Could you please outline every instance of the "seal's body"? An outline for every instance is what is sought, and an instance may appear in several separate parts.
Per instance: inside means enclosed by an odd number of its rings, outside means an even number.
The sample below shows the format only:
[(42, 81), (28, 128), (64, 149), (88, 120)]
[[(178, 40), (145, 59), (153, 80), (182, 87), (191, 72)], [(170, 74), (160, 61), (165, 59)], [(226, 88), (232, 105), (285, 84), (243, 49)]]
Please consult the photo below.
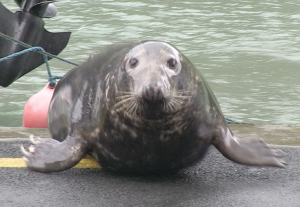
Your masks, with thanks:
[(139, 173), (160, 173), (176, 171), (193, 164), (201, 159), (212, 143), (224, 156), (238, 163), (249, 165), (259, 165), (283, 167), (285, 164), (276, 151), (270, 148), (260, 139), (239, 139), (234, 136), (229, 129), (215, 97), (207, 83), (191, 62), (174, 47), (164, 42), (147, 41), (142, 43), (132, 43), (112, 46), (99, 54), (90, 57), (88, 61), (68, 72), (58, 84), (50, 106), (48, 119), (50, 131), (54, 139), (46, 139), (32, 140), (35, 145), (29, 148), (29, 153), (23, 149), (26, 156), (25, 160), (29, 169), (43, 172), (60, 171), (73, 167), (87, 154), (91, 154), (104, 169), (120, 172)]

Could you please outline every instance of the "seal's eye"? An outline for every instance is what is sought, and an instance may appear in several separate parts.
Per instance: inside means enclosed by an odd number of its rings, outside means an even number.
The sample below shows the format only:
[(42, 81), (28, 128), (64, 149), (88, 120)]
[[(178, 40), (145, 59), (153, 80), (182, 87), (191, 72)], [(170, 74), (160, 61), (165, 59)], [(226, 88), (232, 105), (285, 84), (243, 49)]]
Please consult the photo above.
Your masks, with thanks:
[(171, 58), (171, 60), (170, 58), (167, 62), (168, 67), (171, 69), (176, 69), (178, 64), (176, 60), (176, 59)]
[(138, 60), (135, 58), (131, 58), (129, 62), (130, 67), (133, 68), (137, 66), (138, 64)]

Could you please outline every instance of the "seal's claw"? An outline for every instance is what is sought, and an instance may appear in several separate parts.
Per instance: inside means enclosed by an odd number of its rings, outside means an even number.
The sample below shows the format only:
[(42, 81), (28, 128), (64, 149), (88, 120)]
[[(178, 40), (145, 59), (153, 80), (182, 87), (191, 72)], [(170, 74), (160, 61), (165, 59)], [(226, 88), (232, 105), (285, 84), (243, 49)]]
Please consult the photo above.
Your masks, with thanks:
[(21, 148), (20, 146), (22, 153), (26, 156), (30, 156), (31, 154), (27, 151), (25, 149), (23, 145), (21, 145)]
[(41, 138), (40, 137), (34, 138), (33, 134), (32, 136), (31, 134), (29, 138), (31, 143), (35, 145), (37, 145), (41, 140)]
[(36, 147), (40, 142), (40, 140), (38, 140), (38, 141), (34, 139), (33, 135), (32, 134), (29, 138), (31, 143), (33, 143), (33, 145), (30, 145), (28, 149), (25, 149), (23, 145), (22, 144), (20, 148), (21, 150), (21, 151), (24, 156), (22, 157), (24, 161), (25, 161), (27, 166), (30, 162), (30, 161), (34, 155), (35, 151), (36, 151)]
[(281, 158), (285, 157), (287, 154), (283, 151), (279, 149), (275, 148), (276, 147), (272, 145), (270, 146), (274, 151), (275, 149), (276, 157)]
[(282, 165), (281, 166), (282, 168), (286, 168), (288, 165), (283, 159), (281, 162)]
[(287, 166), (287, 163), (282, 159), (278, 159), (276, 163), (275, 167), (284, 168), (288, 167)]
[(23, 156), (22, 158), (27, 164), (29, 161), (27, 157)]
[(287, 154), (283, 151), (275, 147), (277, 146), (274, 145), (266, 144), (266, 146), (265, 150), (269, 150), (273, 153), (270, 154), (270, 156), (273, 156), (275, 165), (276, 167), (285, 168), (286, 168), (288, 164), (285, 162), (284, 158)]
[(279, 149), (276, 149), (276, 153), (277, 157), (279, 164), (278, 162), (278, 167), (285, 168), (288, 166), (288, 165), (284, 159), (283, 159), (286, 155), (287, 154), (283, 151)]

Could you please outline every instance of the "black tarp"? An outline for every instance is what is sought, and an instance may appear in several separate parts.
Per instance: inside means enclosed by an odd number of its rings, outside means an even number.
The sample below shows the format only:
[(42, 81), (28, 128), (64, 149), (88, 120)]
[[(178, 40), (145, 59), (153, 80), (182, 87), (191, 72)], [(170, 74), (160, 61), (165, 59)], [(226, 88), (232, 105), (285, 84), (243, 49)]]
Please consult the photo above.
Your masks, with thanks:
[[(11, 12), (0, 3), (0, 32), (15, 39), (33, 46), (41, 46), (45, 51), (54, 55), (58, 55), (66, 46), (70, 37), (71, 33), (69, 32), (51, 33), (44, 28), (44, 22), (42, 18), (46, 13), (47, 5), (52, 2), (40, 0), (17, 1), (21, 7), (21, 10), (14, 13)], [(6, 87), (19, 78), (39, 66), (44, 63), (43, 55), (35, 52), (30, 52), (10, 59), (0, 62), (0, 86)], [(19, 44), (3, 38), (0, 35), (0, 58), (2, 58), (25, 49), (24, 47), (19, 45)]]

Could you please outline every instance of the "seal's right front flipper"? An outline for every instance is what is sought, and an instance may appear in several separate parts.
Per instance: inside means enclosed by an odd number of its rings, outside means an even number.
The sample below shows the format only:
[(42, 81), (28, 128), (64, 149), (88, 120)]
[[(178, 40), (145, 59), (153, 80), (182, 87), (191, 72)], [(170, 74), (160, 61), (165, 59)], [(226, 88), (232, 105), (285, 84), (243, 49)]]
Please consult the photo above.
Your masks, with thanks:
[(35, 139), (31, 136), (31, 141), (33, 144), (29, 148), (27, 152), (22, 145), (21, 149), (24, 155), (24, 159), (28, 168), (35, 171), (42, 172), (53, 172), (62, 171), (71, 168), (77, 164), (85, 155), (87, 150), (87, 146), (86, 142), (82, 139), (77, 138), (68, 136), (62, 143), (58, 141), (50, 138), (42, 138), (44, 139), (39, 138)]
[(283, 154), (279, 150), (273, 149), (269, 146), (261, 139), (257, 138), (251, 139), (241, 139), (237, 138), (232, 134), (228, 128), (226, 131), (220, 129), (213, 142), (213, 144), (224, 156), (233, 161), (240, 164), (259, 166), (268, 166), (279, 167), (283, 168), (287, 165), (283, 159)]

